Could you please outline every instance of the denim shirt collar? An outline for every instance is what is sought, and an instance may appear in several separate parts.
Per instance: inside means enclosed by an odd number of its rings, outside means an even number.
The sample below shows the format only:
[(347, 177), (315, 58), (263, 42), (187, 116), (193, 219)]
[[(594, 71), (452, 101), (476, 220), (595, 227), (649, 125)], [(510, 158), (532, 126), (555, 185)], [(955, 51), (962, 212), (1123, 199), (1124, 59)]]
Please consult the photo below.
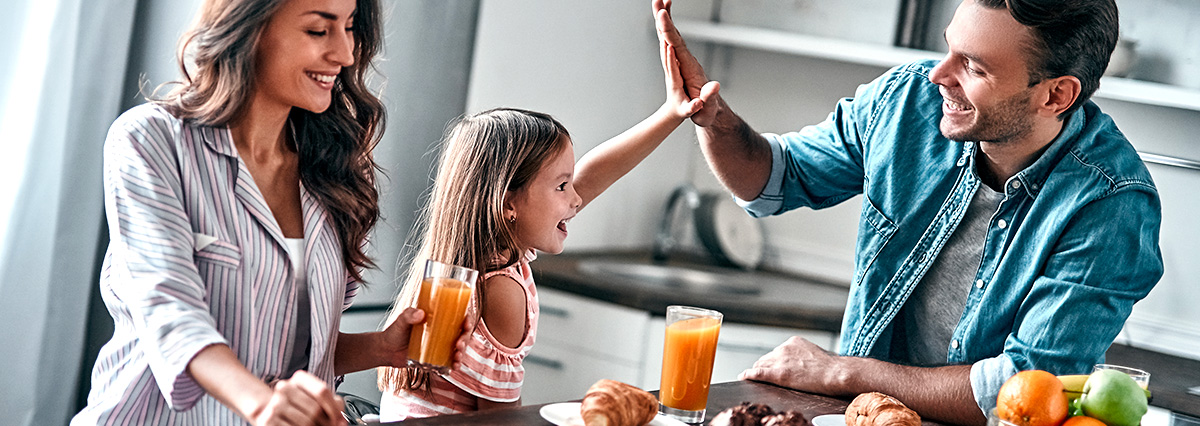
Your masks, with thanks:
[[(1086, 121), (1084, 108), (1080, 108), (1075, 111), (1065, 120), (1061, 131), (1034, 163), (1019, 172), (1004, 182), (1003, 192), (1008, 194), (1015, 190), (1024, 190), (1030, 198), (1036, 198), (1053, 168), (1068, 151), (1083, 129)], [(978, 148), (978, 142), (966, 142), (962, 156), (959, 161), (960, 165), (964, 163), (974, 172), (976, 165), (975, 155)], [(1015, 181), (1020, 182), (1019, 189), (1015, 189), (1011, 184)]]

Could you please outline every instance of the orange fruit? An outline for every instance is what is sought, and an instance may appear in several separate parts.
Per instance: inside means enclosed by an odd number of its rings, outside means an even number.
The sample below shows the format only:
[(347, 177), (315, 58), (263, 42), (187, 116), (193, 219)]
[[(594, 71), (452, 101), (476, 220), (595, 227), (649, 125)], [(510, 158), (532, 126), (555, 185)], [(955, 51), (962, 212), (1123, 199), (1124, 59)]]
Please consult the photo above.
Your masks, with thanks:
[(1061, 426), (1106, 426), (1106, 424), (1098, 419), (1086, 416), (1081, 415), (1068, 418)]
[(1001, 388), (997, 398), (996, 414), (999, 418), (1020, 426), (1059, 426), (1068, 416), (1068, 402), (1063, 392), (1062, 382), (1053, 374), (1040, 370), (1026, 370), (1018, 373), (1007, 380)]

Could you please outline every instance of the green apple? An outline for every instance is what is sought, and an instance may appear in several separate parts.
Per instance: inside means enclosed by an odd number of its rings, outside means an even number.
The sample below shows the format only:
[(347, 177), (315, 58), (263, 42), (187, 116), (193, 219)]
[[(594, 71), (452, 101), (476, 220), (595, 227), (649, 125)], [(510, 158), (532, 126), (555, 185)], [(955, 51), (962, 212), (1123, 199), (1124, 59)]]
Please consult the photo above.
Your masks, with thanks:
[(1102, 421), (1110, 426), (1137, 426), (1148, 409), (1147, 399), (1144, 391), (1133, 379), (1123, 372), (1105, 369), (1097, 371), (1091, 374), (1084, 385), (1083, 394), (1080, 398), (1080, 406), (1086, 415)]

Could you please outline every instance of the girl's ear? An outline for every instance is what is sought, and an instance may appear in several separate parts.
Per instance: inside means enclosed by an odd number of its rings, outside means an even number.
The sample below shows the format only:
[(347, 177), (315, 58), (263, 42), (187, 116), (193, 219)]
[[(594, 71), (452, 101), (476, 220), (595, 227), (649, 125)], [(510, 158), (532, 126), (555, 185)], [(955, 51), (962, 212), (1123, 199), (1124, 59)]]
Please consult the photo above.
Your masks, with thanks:
[(503, 202), (503, 220), (511, 222), (516, 216), (517, 212), (515, 206), (515, 198), (517, 195), (513, 190), (506, 190)]

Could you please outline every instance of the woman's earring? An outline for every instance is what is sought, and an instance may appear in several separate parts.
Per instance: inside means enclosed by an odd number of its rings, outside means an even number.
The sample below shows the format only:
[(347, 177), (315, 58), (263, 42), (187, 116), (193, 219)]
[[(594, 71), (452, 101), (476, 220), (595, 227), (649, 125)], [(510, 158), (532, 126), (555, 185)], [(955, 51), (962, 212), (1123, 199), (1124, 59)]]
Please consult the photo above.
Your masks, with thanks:
[(515, 224), (516, 217), (515, 215), (508, 217), (508, 222), (511, 224)]

